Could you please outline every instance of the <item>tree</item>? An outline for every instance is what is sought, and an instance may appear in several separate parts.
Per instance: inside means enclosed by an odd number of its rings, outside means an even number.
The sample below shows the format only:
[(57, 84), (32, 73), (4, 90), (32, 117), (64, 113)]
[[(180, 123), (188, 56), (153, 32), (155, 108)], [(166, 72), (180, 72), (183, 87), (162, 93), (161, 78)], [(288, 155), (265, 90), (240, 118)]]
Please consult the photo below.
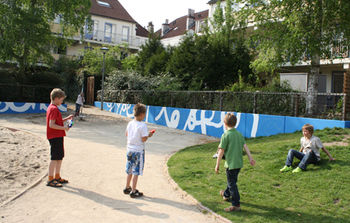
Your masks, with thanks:
[(165, 70), (166, 64), (169, 58), (171, 51), (172, 50), (166, 50), (164, 46), (162, 44), (160, 40), (160, 37), (158, 36), (154, 33), (150, 33), (149, 38), (145, 44), (141, 46), (141, 50), (138, 54), (137, 61), (137, 71), (142, 74), (144, 75), (151, 76), (157, 75), (164, 72)]
[(262, 0), (237, 0), (238, 3), (245, 4), (237, 14), (237, 18), (242, 23), (249, 21), (251, 26), (253, 23), (256, 29), (250, 38), (257, 44), (258, 59), (252, 65), (257, 69), (261, 71), (273, 71), (284, 63), (289, 62), (293, 65), (305, 58), (310, 61), (310, 68), (308, 76), (308, 93), (306, 109), (309, 115), (313, 114), (315, 109), (317, 88), (320, 63), (321, 58), (328, 59), (332, 59), (330, 49), (335, 46), (341, 44), (345, 46), (349, 46), (350, 36), (350, 2), (346, 0), (273, 0), (268, 1)]
[(232, 84), (238, 80), (240, 74), (244, 76), (244, 80), (248, 82), (248, 77), (250, 77), (251, 71), (249, 67), (250, 63), (250, 56), (245, 47), (239, 42), (233, 47), (234, 44), (228, 45), (226, 41), (211, 41), (212, 36), (203, 35), (201, 36), (189, 36), (175, 49), (167, 65), (167, 71), (174, 76), (183, 82), (183, 89), (200, 90), (218, 90), (223, 89), (227, 86)]
[[(83, 56), (84, 54), (82, 61), (83, 71), (85, 71), (92, 75), (98, 75), (98, 76), (102, 75), (103, 57), (103, 53), (102, 53), (100, 48), (96, 48), (92, 49), (85, 49), (83, 52)], [(112, 47), (108, 46), (109, 48), (108, 52), (105, 55), (105, 74), (107, 75), (113, 71), (116, 70), (123, 68), (120, 60), (121, 56), (121, 47), (117, 46)]]
[[(67, 38), (80, 31), (86, 21), (91, 4), (90, 0), (1, 0), (0, 9), (0, 61), (12, 61), (17, 62), (22, 71), (27, 70), (30, 66), (39, 62), (49, 62), (53, 60), (49, 50), (56, 45), (63, 45), (68, 42)], [(51, 24), (58, 15), (62, 20), (62, 31), (58, 36), (54, 36), (51, 31)]]

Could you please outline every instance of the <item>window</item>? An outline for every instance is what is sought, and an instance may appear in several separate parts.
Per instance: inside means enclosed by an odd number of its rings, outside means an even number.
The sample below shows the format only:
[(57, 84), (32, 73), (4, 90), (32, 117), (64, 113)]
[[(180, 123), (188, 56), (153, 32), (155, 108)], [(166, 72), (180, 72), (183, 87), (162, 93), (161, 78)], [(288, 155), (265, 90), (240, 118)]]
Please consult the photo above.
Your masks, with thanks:
[(105, 42), (111, 42), (112, 32), (112, 24), (108, 23), (105, 23), (105, 26), (104, 39)]
[(60, 46), (56, 46), (53, 48), (53, 52), (54, 54), (65, 55), (67, 54), (67, 48), (65, 46), (61, 47)]
[(122, 33), (122, 41), (124, 41), (128, 42), (129, 40), (129, 27), (123, 26)]
[(89, 39), (92, 40), (95, 36), (96, 38), (97, 33), (98, 23), (98, 21), (96, 21), (92, 20), (92, 27), (89, 27), (88, 21), (87, 23), (86, 21), (85, 30), (85, 39)]
[(110, 4), (106, 2), (102, 1), (97, 1), (97, 3), (101, 6), (111, 8)]

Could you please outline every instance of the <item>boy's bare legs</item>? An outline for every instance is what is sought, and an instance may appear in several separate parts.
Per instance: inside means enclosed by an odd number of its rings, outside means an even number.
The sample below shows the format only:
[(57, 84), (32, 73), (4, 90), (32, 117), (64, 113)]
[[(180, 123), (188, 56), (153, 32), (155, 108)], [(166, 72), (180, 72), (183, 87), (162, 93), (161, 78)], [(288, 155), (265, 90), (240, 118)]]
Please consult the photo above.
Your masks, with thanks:
[(62, 187), (62, 184), (56, 181), (54, 177), (55, 170), (58, 162), (57, 160), (51, 160), (49, 166), (49, 173), (47, 186), (56, 187)]
[(135, 192), (136, 190), (137, 183), (138, 179), (138, 175), (133, 175), (132, 190), (132, 192)]
[(60, 178), (60, 171), (62, 163), (62, 160), (57, 160), (55, 171), (55, 179), (56, 179)]
[(130, 188), (130, 183), (132, 178), (132, 174), (128, 174), (127, 176), (126, 187), (124, 188)]
[(49, 181), (51, 181), (53, 179), (55, 170), (56, 169), (57, 161), (58, 160), (51, 160), (50, 164), (49, 165), (49, 171), (48, 175), (49, 177)]

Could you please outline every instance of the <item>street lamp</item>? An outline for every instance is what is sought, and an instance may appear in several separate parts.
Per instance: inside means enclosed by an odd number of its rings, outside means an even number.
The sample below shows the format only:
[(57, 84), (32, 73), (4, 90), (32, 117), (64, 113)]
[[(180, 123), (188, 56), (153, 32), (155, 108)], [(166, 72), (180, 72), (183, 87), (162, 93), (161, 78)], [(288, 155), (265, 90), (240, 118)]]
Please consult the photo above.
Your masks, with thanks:
[(104, 81), (105, 65), (105, 57), (106, 51), (107, 53), (109, 49), (107, 47), (103, 47), (99, 50), (101, 50), (103, 54), (103, 60), (102, 75), (102, 84), (101, 99), (101, 110), (103, 110), (103, 106), (104, 92)]

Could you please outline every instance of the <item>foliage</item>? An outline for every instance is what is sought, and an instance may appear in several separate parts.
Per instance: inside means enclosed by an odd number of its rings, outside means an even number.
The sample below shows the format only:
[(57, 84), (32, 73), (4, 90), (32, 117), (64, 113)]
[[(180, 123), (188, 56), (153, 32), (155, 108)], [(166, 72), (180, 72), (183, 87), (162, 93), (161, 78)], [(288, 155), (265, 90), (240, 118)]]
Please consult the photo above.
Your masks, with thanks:
[[(91, 49), (86, 49), (82, 52), (84, 56), (83, 57), (82, 61), (83, 71), (87, 72), (88, 74), (93, 75), (102, 76), (103, 58), (103, 53), (100, 48), (92, 48), (94, 49), (89, 48)], [(105, 75), (107, 75), (113, 71), (117, 69), (121, 69), (122, 68), (121, 57), (122, 52), (120, 46), (108, 46), (109, 50), (105, 53)]]
[(125, 58), (121, 61), (122, 65), (122, 69), (125, 70), (136, 70), (137, 66), (137, 56), (135, 54), (131, 54), (133, 55), (130, 55)]
[[(246, 23), (246, 26), (254, 24), (254, 30), (249, 41), (254, 43), (258, 54), (258, 58), (252, 65), (258, 72), (263, 71), (272, 72), (284, 63), (289, 62), (293, 65), (303, 60), (311, 61), (309, 74), (308, 89), (309, 92), (317, 92), (318, 79), (320, 62), (321, 58), (328, 59), (332, 59), (331, 49), (335, 47), (339, 49), (340, 44), (344, 46), (342, 50), (345, 51), (350, 44), (350, 15), (348, 12), (350, 9), (350, 1), (328, 0), (309, 1), (303, 0), (272, 0), (268, 1), (260, 0), (237, 0), (236, 2), (244, 5), (238, 13), (237, 19), (242, 23)], [(306, 107), (309, 115), (315, 112), (316, 97), (309, 95)]]
[(126, 71), (116, 70), (106, 77), (106, 91), (123, 90), (175, 90), (181, 87), (181, 83), (177, 79), (166, 74), (161, 75), (154, 77), (150, 77), (144, 76), (134, 71), (130, 70)]
[(78, 94), (82, 91), (84, 79), (84, 75), (78, 71), (81, 67), (80, 60), (70, 59), (65, 57), (61, 57), (60, 59), (56, 61), (51, 69), (52, 69), (52, 71), (58, 74), (62, 77), (63, 81), (63, 88), (67, 96), (68, 101), (69, 100), (75, 100)]
[(223, 41), (216, 41), (212, 39), (213, 37), (206, 35), (201, 36), (189, 36), (175, 49), (167, 65), (167, 71), (178, 78), (183, 82), (183, 89), (198, 90), (206, 89), (207, 90), (215, 90), (222, 89), (226, 86), (238, 81), (238, 75), (240, 74), (244, 75), (245, 81), (249, 81), (249, 77), (252, 77), (250, 67), (249, 69), (250, 57), (249, 52), (241, 42), (237, 41), (236, 43), (236, 47), (233, 47), (234, 43), (232, 42), (231, 47), (227, 46), (227, 42)]
[[(22, 0), (3, 0), (0, 5), (0, 61), (16, 61), (22, 71), (27, 70), (30, 66), (39, 62), (49, 63), (53, 61), (49, 51), (55, 46), (60, 45), (65, 45), (69, 41), (66, 37), (71, 36), (79, 31), (86, 21), (91, 4), (91, 0), (57, 1), (35, 0), (26, 1)], [(61, 24), (62, 29), (58, 36), (54, 36), (51, 31), (51, 24), (57, 16), (61, 16), (63, 22)]]
[(165, 64), (167, 63), (171, 50), (166, 50), (164, 46), (162, 44), (160, 40), (160, 39), (161, 38), (154, 33), (149, 34), (149, 38), (144, 45), (141, 46), (141, 49), (137, 57), (137, 68), (136, 70), (140, 73), (147, 76), (153, 76), (164, 72), (165, 70)]
[(235, 92), (244, 92), (248, 91), (253, 92), (257, 91), (268, 92), (295, 92), (287, 81), (285, 81), (281, 83), (280, 82), (279, 78), (274, 78), (271, 82), (264, 86), (255, 86), (251, 84), (244, 82), (240, 74), (239, 76), (239, 81), (230, 86), (226, 86), (225, 90)]
[[(233, 214), (224, 212), (223, 209), (230, 206), (229, 202), (223, 201), (218, 192), (227, 186), (223, 161), (220, 166), (220, 173), (215, 175), (214, 170), (216, 160), (211, 158), (217, 149), (218, 142), (186, 148), (172, 156), (168, 162), (169, 172), (171, 176), (183, 190), (190, 194), (206, 207), (234, 222), (345, 222), (350, 222), (350, 196), (346, 187), (350, 182), (348, 175), (350, 168), (350, 163), (348, 159), (350, 152), (347, 146), (326, 146), (336, 161), (330, 163), (325, 153), (321, 152), (321, 165), (309, 165), (307, 171), (299, 174), (286, 173), (282, 174), (278, 171), (283, 166), (289, 149), (298, 149), (301, 135), (300, 131), (293, 134), (285, 134), (262, 138), (248, 139), (247, 143), (257, 164), (253, 168), (249, 164), (248, 158), (244, 155), (244, 166), (239, 174), (238, 185), (240, 191), (242, 211)], [(350, 135), (350, 129), (335, 128), (315, 131), (315, 135), (321, 138), (324, 143), (344, 140), (344, 136)], [(293, 167), (298, 164), (295, 160)]]

